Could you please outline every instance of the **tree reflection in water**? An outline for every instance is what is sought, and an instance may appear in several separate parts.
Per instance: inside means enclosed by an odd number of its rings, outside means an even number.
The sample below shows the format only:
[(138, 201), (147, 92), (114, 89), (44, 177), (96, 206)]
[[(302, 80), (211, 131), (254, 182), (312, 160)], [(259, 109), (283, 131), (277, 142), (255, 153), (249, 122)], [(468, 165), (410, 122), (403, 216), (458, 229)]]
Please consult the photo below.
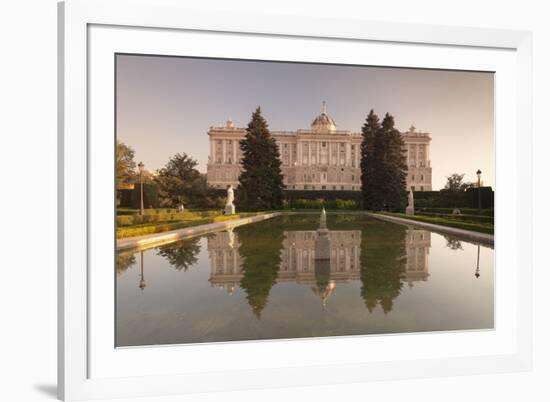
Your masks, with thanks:
[(446, 247), (450, 248), (452, 250), (463, 250), (462, 244), (460, 240), (446, 235), (444, 235), (444, 237), (446, 241)]
[(117, 274), (121, 274), (127, 270), (136, 263), (136, 261), (135, 254), (131, 253), (123, 254), (117, 253), (116, 262), (116, 270)]
[(361, 269), (360, 279), (362, 283), (361, 295), (370, 313), (379, 303), (385, 314), (392, 310), (394, 299), (400, 295), (403, 284), (402, 279), (405, 272), (407, 258), (405, 244), (407, 227), (379, 221), (372, 223), (362, 231)]
[(248, 225), (245, 230), (236, 229), (241, 244), (239, 251), (242, 258), (242, 277), (240, 281), (240, 287), (245, 291), (247, 300), (255, 316), (260, 319), (263, 310), (267, 304), (270, 291), (273, 286), (276, 282), (280, 265), (280, 256), (282, 247), (283, 235), (283, 231), (281, 225), (277, 223), (267, 222), (262, 225)]
[(186, 271), (192, 266), (197, 263), (197, 257), (200, 250), (200, 236), (183, 240), (175, 244), (169, 244), (164, 246), (160, 246), (158, 250), (158, 255), (166, 259), (172, 267), (179, 271), (183, 270)]

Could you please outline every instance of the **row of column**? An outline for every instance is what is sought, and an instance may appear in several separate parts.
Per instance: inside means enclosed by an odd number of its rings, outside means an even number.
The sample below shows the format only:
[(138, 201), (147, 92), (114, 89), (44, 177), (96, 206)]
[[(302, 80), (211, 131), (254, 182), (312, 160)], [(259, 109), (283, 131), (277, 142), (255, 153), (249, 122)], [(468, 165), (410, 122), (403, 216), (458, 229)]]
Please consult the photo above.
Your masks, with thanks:
[[(228, 163), (230, 158), (232, 164), (239, 164), (238, 157), (238, 140), (216, 139), (210, 139), (210, 155), (213, 163), (216, 163), (219, 159), (216, 154), (217, 149), (216, 145), (217, 141), (222, 141), (221, 159), (221, 163), (225, 164)], [(232, 147), (231, 152), (231, 157), (229, 158), (227, 156), (227, 149), (230, 140), (232, 142), (231, 147)]]
[[(316, 165), (320, 165), (321, 147), (322, 143), (326, 142), (328, 165), (345, 166), (352, 166), (351, 143), (349, 142), (345, 142), (345, 160), (343, 164), (341, 163), (340, 154), (340, 149), (341, 141), (299, 141), (297, 147), (297, 165), (304, 165), (303, 160), (303, 150), (304, 144), (308, 144), (308, 159), (305, 165), (312, 166), (312, 144), (316, 144), (316, 150), (315, 154), (316, 158)], [(355, 143), (355, 153), (354, 157), (355, 167), (359, 167), (359, 146)], [(332, 153), (333, 147), (336, 147), (336, 164), (332, 164)]]

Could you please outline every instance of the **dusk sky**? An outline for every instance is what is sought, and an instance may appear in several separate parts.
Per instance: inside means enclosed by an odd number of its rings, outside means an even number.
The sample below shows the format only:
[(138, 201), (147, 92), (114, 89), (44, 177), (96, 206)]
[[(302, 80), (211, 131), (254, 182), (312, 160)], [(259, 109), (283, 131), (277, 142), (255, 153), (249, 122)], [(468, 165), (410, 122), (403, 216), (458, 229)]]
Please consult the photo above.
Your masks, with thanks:
[(322, 100), (326, 101), (328, 114), (335, 120), (338, 129), (359, 132), (370, 109), (374, 109), (381, 119), (386, 112), (393, 114), (398, 130), (405, 131), (412, 123), (419, 130), (431, 133), (432, 139), (430, 150), (433, 190), (443, 188), (447, 176), (453, 173), (466, 173), (465, 181), (476, 181), (476, 169), (481, 169), (484, 185), (494, 186), (494, 75), (490, 73), (292, 63), (171, 57), (118, 55), (117, 63), (117, 138), (134, 149), (136, 162), (143, 161), (147, 170), (153, 171), (164, 166), (172, 155), (185, 152), (199, 162), (198, 169), (205, 173), (209, 149), (207, 131), (210, 126), (222, 126), (229, 117), (239, 127), (246, 126), (255, 108), (260, 105), (270, 128), (275, 131), (291, 131), (309, 127), (312, 121), (320, 112)]

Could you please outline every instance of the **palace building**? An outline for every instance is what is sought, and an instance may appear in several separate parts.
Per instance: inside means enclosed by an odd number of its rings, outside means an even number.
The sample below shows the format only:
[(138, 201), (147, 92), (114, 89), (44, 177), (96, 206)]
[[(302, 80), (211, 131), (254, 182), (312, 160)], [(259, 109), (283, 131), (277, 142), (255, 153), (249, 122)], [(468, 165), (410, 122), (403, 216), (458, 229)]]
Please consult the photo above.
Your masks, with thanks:
[[(271, 135), (275, 138), (279, 148), (285, 185), (288, 190), (306, 190), (357, 191), (361, 190), (360, 148), (362, 139), (361, 134), (345, 130), (338, 130), (335, 121), (326, 113), (326, 106), (324, 101), (321, 114), (315, 118), (309, 128), (289, 132), (281, 131), (271, 131)], [(240, 161), (242, 157), (239, 143), (245, 136), (247, 128), (234, 126), (229, 119), (223, 127), (211, 127), (208, 131), (210, 147), (207, 169), (207, 179), (209, 186), (226, 189), (230, 184), (237, 188), (241, 166)], [(402, 133), (408, 166), (407, 188), (416, 191), (432, 191), (432, 172), (429, 156), (429, 149), (431, 138), (429, 133), (417, 131), (412, 125), (407, 132)]]

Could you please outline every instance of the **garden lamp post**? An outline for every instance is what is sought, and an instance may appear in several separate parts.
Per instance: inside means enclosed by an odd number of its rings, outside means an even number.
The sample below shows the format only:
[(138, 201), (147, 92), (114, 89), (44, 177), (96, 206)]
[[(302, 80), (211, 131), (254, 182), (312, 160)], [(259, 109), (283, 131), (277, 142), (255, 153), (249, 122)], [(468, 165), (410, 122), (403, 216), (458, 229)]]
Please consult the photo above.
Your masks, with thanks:
[(144, 288), (145, 290), (146, 284), (144, 276), (144, 268), (143, 251), (141, 251), (141, 258), (140, 265), (141, 270), (140, 275), (140, 280), (139, 287), (143, 292)]
[(481, 174), (482, 174), (481, 170), (478, 169), (476, 173), (478, 180), (477, 187), (478, 185), (478, 209), (481, 210)]
[(480, 245), (478, 243), (477, 250), (477, 264), (475, 273), (475, 277), (478, 278), (480, 277), (479, 268), (480, 249)]
[(140, 161), (138, 165), (140, 176), (140, 215), (144, 215), (144, 209), (143, 190), (143, 176), (144, 164), (141, 162)]

